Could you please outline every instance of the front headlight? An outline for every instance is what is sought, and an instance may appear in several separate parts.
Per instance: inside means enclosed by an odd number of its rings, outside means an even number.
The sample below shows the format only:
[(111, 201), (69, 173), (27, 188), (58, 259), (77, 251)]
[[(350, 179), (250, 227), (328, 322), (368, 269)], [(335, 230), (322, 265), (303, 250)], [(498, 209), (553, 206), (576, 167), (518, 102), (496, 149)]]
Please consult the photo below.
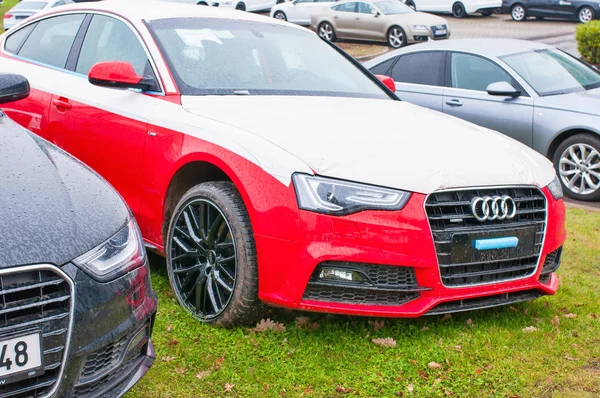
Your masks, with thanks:
[(95, 248), (77, 258), (73, 262), (96, 279), (102, 281), (112, 280), (144, 264), (146, 256), (141, 235), (134, 219), (132, 217), (124, 227), (109, 239)]
[(561, 183), (557, 175), (555, 177), (551, 183), (547, 186), (553, 197), (556, 200), (563, 198), (563, 192)]
[(410, 25), (411, 29), (414, 30), (428, 30), (428, 28), (424, 25)]
[(410, 197), (409, 192), (361, 184), (303, 174), (293, 174), (293, 181), (300, 209), (333, 215), (345, 215), (365, 210), (399, 210), (403, 208)]

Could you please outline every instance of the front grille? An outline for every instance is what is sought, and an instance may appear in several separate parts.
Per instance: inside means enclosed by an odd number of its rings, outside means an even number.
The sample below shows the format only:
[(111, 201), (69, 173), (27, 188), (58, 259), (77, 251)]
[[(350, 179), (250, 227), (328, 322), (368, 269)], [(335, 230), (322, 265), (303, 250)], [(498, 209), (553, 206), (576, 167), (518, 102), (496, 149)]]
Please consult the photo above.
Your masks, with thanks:
[(121, 358), (121, 355), (127, 342), (127, 337), (124, 337), (117, 341), (118, 342), (111, 343), (88, 356), (81, 375), (82, 380), (96, 377), (116, 366)]
[(545, 294), (537, 290), (529, 290), (519, 292), (507, 293), (489, 296), (455, 301), (447, 302), (438, 305), (426, 313), (425, 315), (435, 315), (458, 312), (480, 309), (502, 306), (535, 299), (544, 295)]
[(539, 280), (544, 283), (550, 280), (551, 273), (552, 273), (558, 270), (561, 261), (562, 247), (548, 254), (546, 257)]
[(112, 386), (116, 385), (132, 373), (137, 370), (144, 358), (145, 351), (140, 350), (137, 355), (132, 355), (120, 366), (116, 369), (108, 373), (103, 377), (92, 383), (85, 385), (77, 386), (75, 390), (74, 398), (93, 397), (101, 397), (103, 393), (109, 390)]
[[(525, 277), (535, 273), (543, 244), (546, 218), (546, 198), (539, 189), (531, 187), (510, 187), (437, 192), (428, 196), (425, 206), (435, 245), (442, 282), (445, 286), (463, 286), (499, 282)], [(471, 200), (476, 197), (497, 196), (507, 195), (513, 198), (517, 208), (515, 217), (510, 220), (479, 221), (472, 215)], [(472, 240), (510, 236), (520, 233), (521, 237), (517, 248), (488, 250), (480, 252), (469, 246)]]
[[(435, 39), (448, 37), (448, 30), (447, 25), (433, 25), (435, 26), (430, 26), (431, 31), (433, 32), (434, 38)], [(441, 34), (437, 34), (439, 33), (437, 32), (441, 30), (445, 30), (446, 32)]]
[(53, 266), (32, 266), (9, 270), (5, 273), (0, 273), (0, 340), (26, 334), (41, 332), (42, 342), (42, 363), (44, 368), (40, 375), (9, 384), (0, 387), (0, 397), (5, 398), (43, 397), (48, 395), (56, 388), (61, 375), (69, 340), (72, 305), (72, 291), (71, 284)]
[[(414, 269), (409, 267), (341, 262), (326, 262), (319, 265), (313, 273), (305, 291), (303, 299), (309, 300), (355, 304), (388, 305), (400, 305), (419, 297), (423, 289), (417, 285)], [(320, 280), (319, 275), (323, 267), (356, 271), (365, 276), (365, 282), (355, 282), (349, 283)]]

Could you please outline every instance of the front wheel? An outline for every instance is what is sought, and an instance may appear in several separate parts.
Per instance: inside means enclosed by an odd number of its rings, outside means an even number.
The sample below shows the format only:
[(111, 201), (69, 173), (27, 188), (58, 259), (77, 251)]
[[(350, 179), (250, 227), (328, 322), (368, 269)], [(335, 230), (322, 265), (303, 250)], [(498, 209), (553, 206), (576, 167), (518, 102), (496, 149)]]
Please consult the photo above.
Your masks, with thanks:
[(511, 16), (513, 20), (519, 22), (525, 20), (526, 16), (526, 14), (524, 6), (520, 4), (515, 4), (511, 9)]
[(336, 35), (332, 25), (328, 22), (324, 22), (319, 25), (318, 31), (318, 35), (323, 39), (327, 41), (332, 42), (336, 40)]
[(594, 14), (594, 10), (590, 7), (586, 6), (586, 7), (581, 8), (578, 14), (578, 18), (581, 23), (585, 23), (589, 22), (593, 20), (595, 16)]
[(237, 10), (245, 11), (246, 9), (246, 7), (244, 3), (238, 3), (235, 8)]
[(181, 306), (201, 322), (226, 326), (253, 323), (260, 319), (264, 307), (258, 298), (258, 272), (256, 252), (252, 229), (247, 211), (239, 194), (230, 182), (206, 182), (191, 188), (181, 199), (175, 209), (168, 230), (166, 245), (166, 258), (170, 284)]
[(466, 12), (465, 8), (463, 4), (459, 2), (458, 2), (454, 4), (452, 8), (452, 15), (456, 18), (463, 18), (466, 16)]
[(403, 47), (406, 43), (406, 35), (404, 31), (401, 27), (397, 26), (393, 26), (388, 32), (388, 45), (394, 48), (398, 48)]
[(287, 21), (287, 18), (284, 12), (282, 11), (276, 11), (274, 14), (274, 18), (279, 20), (286, 21)]
[(567, 139), (561, 143), (555, 152), (553, 162), (558, 174), (564, 190), (565, 194), (575, 199), (585, 201), (595, 201), (600, 200), (600, 137), (589, 134), (577, 134)]

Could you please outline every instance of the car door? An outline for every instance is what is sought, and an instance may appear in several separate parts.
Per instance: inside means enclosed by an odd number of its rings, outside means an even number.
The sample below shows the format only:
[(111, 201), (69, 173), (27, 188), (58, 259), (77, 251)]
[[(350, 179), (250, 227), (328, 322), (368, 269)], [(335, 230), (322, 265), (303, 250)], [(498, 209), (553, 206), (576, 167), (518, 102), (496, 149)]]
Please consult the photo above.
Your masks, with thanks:
[(295, 0), (285, 11), (287, 15), (287, 20), (294, 23), (301, 24), (310, 24), (311, 11), (315, 9), (314, 4), (318, 4), (313, 0)]
[[(355, 27), (354, 27), (357, 37), (372, 40), (378, 40), (385, 39), (385, 35), (383, 32), (383, 23), (380, 14), (371, 4), (364, 2), (357, 2), (357, 15), (355, 18)], [(374, 12), (378, 13), (375, 15), (372, 13)]]
[(48, 113), (53, 93), (49, 87), (51, 82), (61, 78), (65, 73), (65, 69), (70, 50), (83, 23), (86, 14), (73, 14), (48, 18), (21, 28), (8, 34), (4, 49), (9, 56), (14, 56), (23, 61), (17, 61), (10, 58), (2, 63), (2, 72), (19, 72), (29, 79), (31, 87), (30, 95), (25, 99), (3, 105), (3, 110), (15, 121), (36, 134), (53, 143), (59, 144), (61, 139), (61, 126), (53, 125), (48, 119)]
[(425, 51), (405, 54), (398, 57), (389, 74), (394, 80), (396, 87), (396, 95), (403, 100), (438, 111), (442, 112), (444, 67), (446, 55), (446, 52), (440, 51)]
[[(444, 90), (443, 112), (488, 128), (501, 132), (531, 147), (533, 138), (533, 114), (534, 110), (533, 101), (510, 75), (496, 63), (491, 60), (472, 54), (454, 52), (449, 54), (448, 73), (446, 78), (447, 86)], [(517, 97), (493, 96), (486, 92), (487, 85), (502, 81), (507, 82), (516, 88), (521, 90), (522, 95)]]
[(553, 16), (563, 18), (577, 18), (577, 7), (582, 3), (576, 0), (549, 0), (549, 6)]
[(554, 1), (558, 2), (560, 0), (529, 0), (526, 2), (527, 12), (528, 16), (553, 16), (557, 12), (553, 8), (553, 3)]
[(143, 97), (149, 94), (133, 90), (122, 90), (95, 86), (88, 82), (87, 75), (91, 67), (98, 62), (113, 61), (124, 61), (132, 64), (137, 74), (156, 79), (144, 47), (130, 26), (123, 21), (106, 15), (95, 14), (89, 17), (89, 25), (78, 50), (76, 49), (70, 58), (68, 67), (74, 72), (69, 77), (71, 90), (66, 90), (53, 96), (49, 114), (49, 122), (61, 126), (64, 137), (61, 147), (91, 167), (109, 181), (120, 193), (134, 212), (138, 210), (141, 202), (142, 164), (148, 124), (143, 120), (136, 118), (136, 108), (142, 107)]
[(357, 2), (349, 2), (347, 3), (343, 3), (332, 7), (333, 14), (334, 28), (337, 36), (341, 38), (355, 38), (354, 25), (355, 19), (358, 15), (356, 11)]

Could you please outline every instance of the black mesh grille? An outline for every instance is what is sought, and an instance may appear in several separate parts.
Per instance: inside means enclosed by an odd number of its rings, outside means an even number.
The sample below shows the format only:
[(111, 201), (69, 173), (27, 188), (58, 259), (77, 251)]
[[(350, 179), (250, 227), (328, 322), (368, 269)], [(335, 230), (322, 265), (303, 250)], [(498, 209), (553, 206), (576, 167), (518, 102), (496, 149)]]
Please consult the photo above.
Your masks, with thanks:
[[(527, 276), (535, 272), (543, 242), (546, 215), (545, 197), (538, 188), (514, 187), (440, 192), (429, 195), (426, 204), (426, 210), (434, 240), (443, 284), (447, 286), (472, 285), (504, 281)], [(472, 215), (471, 200), (476, 197), (507, 195), (513, 198), (517, 207), (516, 216), (510, 220), (479, 221)], [(461, 238), (467, 243), (476, 238), (497, 237), (515, 234), (519, 233), (531, 238), (531, 248), (520, 252), (516, 250), (498, 249), (479, 253), (466, 247), (463, 253), (458, 253), (457, 245)]]
[(116, 342), (111, 343), (88, 356), (81, 375), (82, 379), (94, 377), (112, 368), (118, 363), (127, 342), (127, 338), (125, 337)]
[(541, 274), (539, 279), (543, 282), (547, 282), (551, 278), (551, 273), (557, 271), (560, 265), (562, 251), (562, 247), (548, 254), (545, 259)]
[[(304, 299), (309, 300), (359, 304), (400, 305), (419, 297), (421, 288), (417, 284), (414, 268), (408, 267), (342, 262), (327, 262), (319, 265), (315, 270), (304, 293)], [(352, 270), (359, 272), (366, 277), (364, 282), (351, 284), (320, 280), (319, 275), (322, 268), (330, 268)]]
[(525, 291), (501, 294), (484, 297), (447, 302), (438, 305), (426, 313), (426, 315), (434, 315), (466, 311), (493, 307), (511, 304), (535, 299), (544, 295), (541, 291), (534, 290)]
[(64, 359), (70, 326), (71, 296), (71, 289), (69, 284), (58, 274), (51, 270), (37, 270), (6, 274), (0, 277), (0, 340), (4, 335), (8, 338), (29, 333), (41, 332), (44, 370), (43, 375), (21, 380), (16, 383), (0, 386), (0, 398), (10, 398), (41, 397), (49, 393), (55, 386), (59, 377)]

